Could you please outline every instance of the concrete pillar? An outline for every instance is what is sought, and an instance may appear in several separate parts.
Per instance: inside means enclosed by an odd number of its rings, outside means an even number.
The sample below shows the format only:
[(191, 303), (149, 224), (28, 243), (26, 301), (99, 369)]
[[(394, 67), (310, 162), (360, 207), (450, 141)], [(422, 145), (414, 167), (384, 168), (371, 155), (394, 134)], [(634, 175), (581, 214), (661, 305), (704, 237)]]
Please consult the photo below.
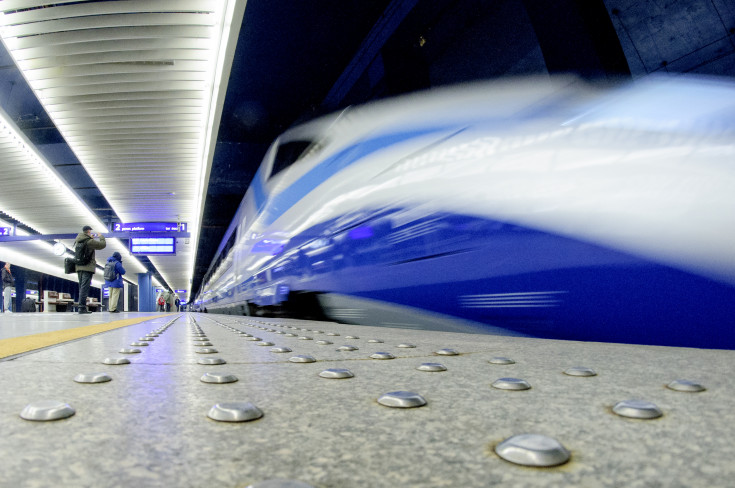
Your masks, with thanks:
[(14, 267), (13, 268), (11, 264), (11, 270), (15, 279), (14, 286), (16, 291), (16, 296), (14, 302), (14, 312), (20, 312), (22, 308), (22, 302), (26, 297), (25, 293), (26, 291), (26, 270), (21, 267)]
[(152, 276), (148, 273), (138, 273), (138, 307), (140, 312), (155, 312), (155, 293), (152, 281)]

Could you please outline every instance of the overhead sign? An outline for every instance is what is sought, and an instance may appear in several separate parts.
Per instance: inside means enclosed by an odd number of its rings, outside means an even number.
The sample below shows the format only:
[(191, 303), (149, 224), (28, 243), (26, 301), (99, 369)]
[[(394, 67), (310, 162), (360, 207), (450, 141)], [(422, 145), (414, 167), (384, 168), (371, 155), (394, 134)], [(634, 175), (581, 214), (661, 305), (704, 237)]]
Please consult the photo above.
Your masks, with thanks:
[(180, 231), (185, 232), (187, 229), (187, 223), (163, 222), (139, 222), (137, 223), (115, 223), (113, 230), (115, 232), (123, 232), (127, 231), (134, 232), (161, 232)]
[(0, 236), (10, 236), (12, 231), (12, 228), (8, 227), (0, 227)]
[(104, 287), (102, 288), (103, 294), (103, 298), (109, 298), (110, 291), (109, 287)]
[(183, 289), (182, 289), (179, 289), (175, 290), (175, 293), (180, 294), (184, 294), (188, 291)]
[(176, 251), (175, 247), (176, 238), (172, 237), (144, 237), (140, 238), (130, 238), (130, 250), (132, 254), (145, 255), (175, 255)]

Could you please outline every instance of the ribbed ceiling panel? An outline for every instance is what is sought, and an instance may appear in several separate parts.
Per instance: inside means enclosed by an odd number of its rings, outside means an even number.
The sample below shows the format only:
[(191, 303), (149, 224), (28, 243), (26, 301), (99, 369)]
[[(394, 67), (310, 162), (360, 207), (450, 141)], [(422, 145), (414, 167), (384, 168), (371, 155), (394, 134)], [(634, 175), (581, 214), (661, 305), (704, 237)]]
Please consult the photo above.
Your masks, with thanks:
[[(118, 216), (125, 222), (146, 221), (178, 221), (197, 224), (203, 167), (206, 163), (205, 138), (212, 107), (217, 61), (225, 42), (236, 42), (236, 36), (223, 40), (225, 10), (238, 0), (118, 0), (114, 1), (0, 0), (0, 33), (14, 60), (65, 139)], [(174, 287), (186, 287), (189, 277), (185, 275), (193, 251), (188, 243), (179, 242), (174, 266), (167, 266), (165, 257), (155, 260), (164, 278)], [(69, 231), (64, 222), (50, 218), (37, 225)], [(2, 155), (11, 162), (12, 154)]]

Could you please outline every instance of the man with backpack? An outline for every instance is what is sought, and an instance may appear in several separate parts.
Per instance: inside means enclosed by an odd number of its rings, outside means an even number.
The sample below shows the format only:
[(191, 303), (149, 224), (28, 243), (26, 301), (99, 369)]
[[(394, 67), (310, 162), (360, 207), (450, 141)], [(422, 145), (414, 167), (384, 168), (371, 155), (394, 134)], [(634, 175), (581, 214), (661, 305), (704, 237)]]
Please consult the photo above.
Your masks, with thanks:
[(111, 313), (119, 313), (117, 307), (123, 283), (122, 277), (126, 272), (122, 265), (122, 258), (120, 252), (114, 252), (108, 259), (104, 269), (105, 286), (110, 289), (108, 311)]
[[(88, 296), (92, 278), (96, 270), (95, 250), (106, 248), (106, 242), (104, 236), (93, 234), (91, 226), (84, 226), (81, 233), (79, 233), (75, 240), (75, 269), (77, 273), (79, 282), (79, 313), (84, 314), (93, 313), (87, 310), (86, 301)], [(99, 236), (99, 240), (94, 239)]]

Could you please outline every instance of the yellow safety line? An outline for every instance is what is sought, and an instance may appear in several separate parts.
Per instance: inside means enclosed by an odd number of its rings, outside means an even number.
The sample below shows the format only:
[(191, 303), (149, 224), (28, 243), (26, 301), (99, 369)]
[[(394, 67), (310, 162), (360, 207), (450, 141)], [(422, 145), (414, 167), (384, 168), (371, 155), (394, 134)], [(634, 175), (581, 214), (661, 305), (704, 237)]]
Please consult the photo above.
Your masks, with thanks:
[(158, 315), (154, 316), (148, 316), (119, 320), (111, 322), (42, 333), (5, 339), (0, 340), (0, 359), (55, 345), (112, 330), (167, 316), (168, 315)]

